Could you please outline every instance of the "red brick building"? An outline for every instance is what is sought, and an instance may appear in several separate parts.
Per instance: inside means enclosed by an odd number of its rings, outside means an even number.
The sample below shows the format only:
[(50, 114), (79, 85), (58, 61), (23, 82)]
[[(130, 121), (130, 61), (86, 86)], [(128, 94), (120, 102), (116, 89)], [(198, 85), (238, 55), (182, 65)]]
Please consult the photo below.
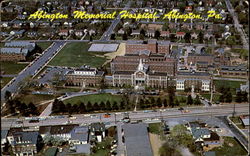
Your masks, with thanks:
[(139, 42), (140, 43), (136, 42), (132, 41), (133, 42), (128, 42), (126, 45), (126, 54), (134, 54), (138, 52), (138, 51), (147, 50), (151, 51), (152, 53), (165, 54), (169, 54), (170, 50), (170, 42), (168, 41), (158, 41), (154, 39), (150, 40), (148, 40), (147, 43)]

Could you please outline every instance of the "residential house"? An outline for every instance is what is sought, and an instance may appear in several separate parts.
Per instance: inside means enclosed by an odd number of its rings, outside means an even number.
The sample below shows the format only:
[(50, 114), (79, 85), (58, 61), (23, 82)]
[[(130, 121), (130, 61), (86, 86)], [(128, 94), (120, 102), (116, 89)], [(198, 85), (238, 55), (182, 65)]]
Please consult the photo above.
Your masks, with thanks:
[(213, 34), (208, 32), (206, 34), (205, 32), (204, 39), (210, 40), (213, 36)]
[(185, 9), (185, 11), (190, 12), (192, 12), (193, 9), (192, 6), (186, 6)]
[(176, 29), (177, 25), (176, 23), (169, 23), (169, 28), (172, 29)]
[(137, 38), (140, 34), (140, 30), (132, 30), (131, 36), (136, 36)]
[(77, 145), (80, 144), (86, 144), (88, 143), (89, 135), (89, 130), (87, 126), (82, 126), (84, 127), (74, 127), (74, 128), (71, 132), (71, 138), (69, 140), (69, 144)]
[(40, 126), (39, 128), (39, 132), (42, 137), (43, 138), (48, 135), (52, 136), (53, 137), (59, 137), (65, 140), (69, 140), (71, 137), (71, 132), (74, 128), (78, 126), (77, 124), (70, 124), (68, 125), (60, 125), (44, 126)]
[(155, 31), (153, 30), (147, 30), (146, 32), (146, 36), (152, 38), (150, 37), (155, 37)]
[(240, 119), (244, 127), (246, 128), (250, 126), (249, 121), (249, 115), (242, 115), (241, 114)]
[(168, 31), (161, 31), (160, 34), (160, 36), (166, 38), (166, 37), (169, 38), (170, 34), (170, 32)]
[(37, 151), (38, 152), (41, 141), (41, 139), (38, 132), (17, 132), (13, 133), (13, 141), (10, 142), (10, 144), (12, 148), (13, 153), (17, 156), (29, 155), (30, 156), (36, 155)]
[(89, 30), (89, 35), (91, 36), (96, 34), (96, 31), (92, 29)]
[(176, 32), (176, 37), (179, 39), (183, 39), (186, 33), (184, 32)]
[(148, 125), (144, 123), (134, 124), (129, 124), (131, 123), (122, 125), (122, 134), (124, 137), (125, 146), (126, 150), (126, 155), (129, 156), (137, 156), (141, 155), (146, 156), (153, 156), (153, 152), (152, 151), (148, 133)]
[(77, 37), (82, 37), (83, 35), (83, 31), (79, 30), (77, 30), (76, 29), (75, 34)]
[(8, 143), (7, 137), (8, 133), (8, 130), (1, 130), (1, 151), (5, 151)]
[(102, 141), (106, 135), (105, 132), (105, 124), (103, 123), (98, 122), (96, 123), (91, 123), (89, 127), (89, 140), (90, 144), (93, 142), (97, 141), (98, 142), (102, 142)]
[(126, 32), (122, 29), (120, 29), (119, 31), (118, 29), (118, 34), (121, 35), (122, 35)]
[(195, 41), (198, 37), (198, 33), (197, 35), (194, 31), (191, 35), (191, 39), (195, 39)]
[(181, 27), (183, 29), (185, 29), (190, 30), (191, 28), (191, 24), (187, 23), (183, 23)]
[(69, 30), (65, 29), (61, 29), (58, 34), (60, 36), (62, 36), (67, 37), (69, 34)]
[(200, 23), (201, 24), (196, 24), (195, 27), (196, 30), (204, 30), (204, 25)]
[(38, 33), (35, 31), (31, 31), (33, 32), (27, 32), (27, 37), (34, 38), (38, 36)]

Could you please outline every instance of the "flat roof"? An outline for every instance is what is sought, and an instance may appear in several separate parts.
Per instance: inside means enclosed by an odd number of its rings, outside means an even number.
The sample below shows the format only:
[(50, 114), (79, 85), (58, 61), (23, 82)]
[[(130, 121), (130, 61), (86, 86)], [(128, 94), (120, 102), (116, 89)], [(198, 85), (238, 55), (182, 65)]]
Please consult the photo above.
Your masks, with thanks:
[(112, 52), (116, 51), (119, 45), (120, 44), (92, 44), (88, 50), (88, 51), (92, 52), (90, 51), (95, 52)]
[(148, 125), (144, 123), (140, 123), (138, 124), (126, 124), (122, 125), (122, 128), (124, 132), (125, 142), (127, 156), (153, 156), (153, 153), (151, 147), (147, 129)]

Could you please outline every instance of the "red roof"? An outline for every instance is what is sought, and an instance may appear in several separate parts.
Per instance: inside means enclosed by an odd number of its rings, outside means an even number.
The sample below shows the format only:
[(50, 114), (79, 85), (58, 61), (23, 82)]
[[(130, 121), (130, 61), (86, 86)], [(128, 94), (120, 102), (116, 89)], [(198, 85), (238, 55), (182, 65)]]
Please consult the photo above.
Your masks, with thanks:
[(185, 35), (185, 32), (176, 32), (177, 35)]

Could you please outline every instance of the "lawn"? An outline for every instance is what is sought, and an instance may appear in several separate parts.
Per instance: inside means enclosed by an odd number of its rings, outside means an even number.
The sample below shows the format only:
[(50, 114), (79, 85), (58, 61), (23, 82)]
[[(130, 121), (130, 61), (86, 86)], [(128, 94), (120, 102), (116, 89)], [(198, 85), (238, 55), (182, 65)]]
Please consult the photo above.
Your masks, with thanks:
[[(219, 99), (220, 95), (218, 94), (213, 94), (213, 102), (219, 101)], [(204, 94), (200, 95), (207, 99), (210, 100), (210, 98), (211, 94)]]
[(28, 94), (24, 94), (26, 95), (21, 95), (18, 97), (17, 97), (20, 101), (25, 103), (28, 104), (31, 102), (35, 104), (38, 104), (42, 102), (43, 101), (51, 100), (55, 98), (55, 96), (51, 95), (38, 95)]
[[(88, 43), (83, 43), (80, 42), (76, 43), (70, 43), (65, 46), (57, 55), (49, 64), (49, 65), (58, 66), (78, 67), (79, 67), (85, 64), (85, 65), (89, 65), (92, 67), (101, 67), (106, 60), (106, 58), (104, 57), (96, 56), (97, 53), (93, 52), (88, 52), (88, 50), (90, 46)], [(104, 52), (103, 55), (105, 54)]]
[(78, 104), (79, 102), (80, 101), (85, 103), (89, 102), (93, 103), (92, 104), (96, 102), (97, 102), (99, 105), (102, 100), (105, 103), (109, 100), (112, 105), (115, 101), (118, 103), (120, 103), (122, 99), (123, 98), (119, 95), (113, 95), (106, 93), (103, 94), (89, 95), (75, 97), (65, 100), (64, 103), (67, 104), (65, 103)]
[(1, 71), (5, 71), (4, 72), (5, 75), (12, 74), (17, 74), (24, 69), (27, 65), (28, 64), (20, 64), (13, 62), (1, 62)]
[(51, 42), (38, 42), (36, 43), (38, 47), (39, 46), (43, 51), (48, 48), (51, 44)]
[(214, 80), (214, 82), (216, 90), (217, 90), (221, 87), (223, 86), (225, 88), (230, 87), (231, 89), (231, 93), (234, 94), (236, 93), (236, 88), (240, 88), (240, 84), (245, 84), (245, 82), (235, 81), (218, 80)]
[(12, 81), (10, 80), (14, 78), (12, 77), (2, 77), (0, 81), (1, 81), (1, 88), (2, 88), (10, 81)]
[(162, 132), (162, 128), (161, 123), (150, 123), (149, 126), (149, 132), (151, 133), (160, 135)]
[(234, 138), (230, 137), (223, 137), (224, 141), (224, 143), (222, 147), (218, 147), (213, 149), (216, 153), (216, 155), (221, 156), (219, 155), (227, 156), (231, 156), (235, 155), (240, 156), (247, 156), (247, 152), (244, 149)]
[(106, 138), (101, 142), (99, 144), (98, 142), (95, 148), (96, 152), (91, 154), (91, 156), (107, 156), (111, 155), (109, 153), (110, 149), (109, 149), (111, 145), (111, 143), (113, 139), (112, 137), (108, 137)]
[(80, 90), (80, 88), (66, 88), (62, 87), (58, 87), (57, 86), (56, 91), (61, 92), (79, 92)]

